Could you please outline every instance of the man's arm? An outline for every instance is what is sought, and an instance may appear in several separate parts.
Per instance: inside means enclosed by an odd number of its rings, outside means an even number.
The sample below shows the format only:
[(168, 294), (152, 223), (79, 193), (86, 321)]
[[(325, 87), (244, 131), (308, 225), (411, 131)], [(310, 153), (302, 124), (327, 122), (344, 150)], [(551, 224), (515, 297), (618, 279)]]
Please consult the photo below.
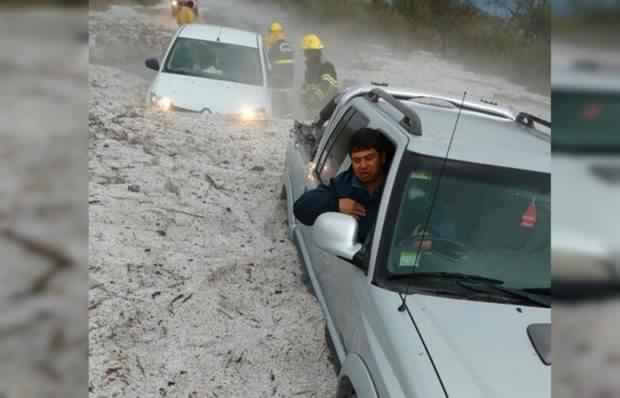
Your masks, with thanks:
[(339, 85), (335, 68), (330, 62), (326, 62), (323, 66), (323, 69), (320, 77), (321, 81), (320, 86), (323, 93), (325, 97), (332, 97), (338, 91)]
[(425, 250), (432, 250), (432, 243), (433, 239), (446, 240), (456, 240), (456, 226), (447, 219), (442, 217), (439, 221), (430, 226), (430, 232), (424, 230), (424, 226), (420, 224), (414, 229), (414, 235), (421, 248)]
[(315, 189), (306, 192), (300, 197), (296, 201), (293, 209), (295, 217), (305, 225), (313, 225), (316, 219), (322, 214), (326, 212), (338, 212), (338, 200), (334, 189), (333, 188), (333, 184), (329, 186), (322, 184)]

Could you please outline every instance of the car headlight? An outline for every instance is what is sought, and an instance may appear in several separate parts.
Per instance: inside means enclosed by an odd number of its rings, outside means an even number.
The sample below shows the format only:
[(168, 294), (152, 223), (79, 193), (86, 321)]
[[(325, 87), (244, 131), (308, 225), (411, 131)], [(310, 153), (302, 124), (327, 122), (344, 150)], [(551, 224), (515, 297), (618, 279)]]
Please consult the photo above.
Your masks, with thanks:
[(254, 108), (247, 106), (243, 106), (237, 115), (239, 120), (246, 122), (259, 121), (263, 121), (267, 119), (266, 112), (264, 108)]
[(158, 109), (162, 111), (166, 112), (170, 110), (172, 106), (172, 101), (170, 98), (163, 96), (151, 95), (151, 103)]

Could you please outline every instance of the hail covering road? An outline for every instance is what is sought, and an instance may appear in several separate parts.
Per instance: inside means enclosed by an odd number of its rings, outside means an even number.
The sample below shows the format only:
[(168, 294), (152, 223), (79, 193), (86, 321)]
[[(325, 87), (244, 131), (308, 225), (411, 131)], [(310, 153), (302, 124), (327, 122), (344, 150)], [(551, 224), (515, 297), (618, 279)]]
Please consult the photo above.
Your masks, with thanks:
[(87, 381), (88, 320), (85, 306), (88, 258), (87, 175), (85, 171), (87, 138), (85, 125), (88, 99), (87, 83), (88, 51), (86, 40), (86, 12), (48, 9), (13, 10), (2, 8), (0, 12), (0, 83), (2, 90), (0, 97), (0, 126), (0, 397), (49, 398), (85, 397)]
[[(162, 115), (143, 110), (143, 100), (154, 73), (143, 66), (146, 57), (161, 56), (176, 27), (167, 2), (151, 7), (116, 5), (100, 10), (91, 10), (89, 18), (91, 66), (90, 71), (89, 151), (90, 393), (92, 397), (116, 396), (247, 397), (333, 396), (337, 381), (324, 340), (324, 321), (317, 302), (304, 285), (302, 271), (294, 246), (286, 239), (286, 210), (279, 197), (284, 158), (291, 120), (275, 120), (266, 128), (240, 127), (218, 116)], [(418, 51), (405, 54), (386, 45), (382, 37), (355, 38), (341, 32), (338, 25), (323, 26), (263, 2), (235, 1), (209, 1), (200, 11), (210, 22), (263, 32), (274, 18), (284, 23), (295, 46), (308, 31), (320, 34), (327, 46), (326, 55), (337, 67), (340, 80), (387, 81), (396, 85), (460, 96), (464, 90), (548, 118), (550, 98), (496, 76), (480, 75), (459, 65), (450, 64), (430, 52)]]

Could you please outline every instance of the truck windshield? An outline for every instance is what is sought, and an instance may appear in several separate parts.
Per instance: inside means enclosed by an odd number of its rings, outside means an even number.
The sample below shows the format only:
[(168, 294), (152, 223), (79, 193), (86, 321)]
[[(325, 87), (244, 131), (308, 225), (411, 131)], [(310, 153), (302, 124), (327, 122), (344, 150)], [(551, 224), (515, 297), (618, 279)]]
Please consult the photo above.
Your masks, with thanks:
[(439, 176), (443, 160), (408, 153), (401, 164), (387, 217), (392, 221), (384, 232), (376, 276), (386, 280), (398, 279), (400, 283), (416, 284), (415, 277), (406, 278), (417, 273), (456, 273), (496, 280), (506, 288), (523, 289), (548, 289), (550, 285), (550, 178), (549, 174), (453, 161), (449, 161), (438, 189)]

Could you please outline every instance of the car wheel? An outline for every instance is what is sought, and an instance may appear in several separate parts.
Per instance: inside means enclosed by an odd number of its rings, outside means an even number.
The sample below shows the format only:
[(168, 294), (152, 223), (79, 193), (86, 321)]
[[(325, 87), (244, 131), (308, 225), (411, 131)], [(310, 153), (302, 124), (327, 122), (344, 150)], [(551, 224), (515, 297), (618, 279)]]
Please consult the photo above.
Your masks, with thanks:
[(332, 364), (336, 373), (339, 374), (341, 369), (341, 365), (336, 352), (335, 347), (331, 338), (327, 325), (325, 325), (324, 330), (326, 343), (328, 348), (329, 354), (328, 359)]

